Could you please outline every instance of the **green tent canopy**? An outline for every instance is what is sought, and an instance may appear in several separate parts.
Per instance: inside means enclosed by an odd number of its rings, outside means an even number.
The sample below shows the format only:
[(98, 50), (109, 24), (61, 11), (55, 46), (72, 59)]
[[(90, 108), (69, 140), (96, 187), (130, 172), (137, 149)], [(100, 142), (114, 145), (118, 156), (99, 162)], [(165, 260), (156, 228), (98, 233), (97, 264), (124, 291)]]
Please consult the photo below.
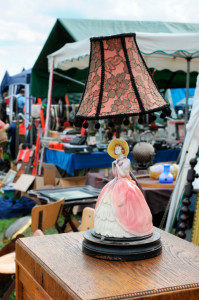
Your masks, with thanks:
[[(62, 47), (67, 43), (73, 42), (96, 36), (110, 35), (115, 34), (133, 32), (164, 33), (192, 33), (199, 32), (199, 24), (193, 23), (176, 23), (166, 22), (144, 21), (129, 21), (107, 20), (61, 19), (57, 19), (57, 20), (49, 35), (45, 44), (33, 67), (31, 78), (31, 95), (37, 97), (46, 98), (47, 96), (49, 77), (47, 55), (48, 55), (56, 51)], [(184, 87), (186, 83), (186, 73), (181, 71), (175, 72), (175, 73), (168, 70), (154, 71), (154, 78), (159, 88), (163, 89), (180, 87)], [(60, 77), (54, 74), (53, 83), (53, 97), (59, 97), (64, 96), (65, 93), (79, 93), (83, 92), (83, 86), (79, 85), (68, 80)], [(67, 76), (82, 82), (85, 82), (87, 73), (87, 69), (81, 70), (74, 68), (61, 73)], [(195, 87), (197, 73), (192, 71), (190, 78), (190, 87)]]

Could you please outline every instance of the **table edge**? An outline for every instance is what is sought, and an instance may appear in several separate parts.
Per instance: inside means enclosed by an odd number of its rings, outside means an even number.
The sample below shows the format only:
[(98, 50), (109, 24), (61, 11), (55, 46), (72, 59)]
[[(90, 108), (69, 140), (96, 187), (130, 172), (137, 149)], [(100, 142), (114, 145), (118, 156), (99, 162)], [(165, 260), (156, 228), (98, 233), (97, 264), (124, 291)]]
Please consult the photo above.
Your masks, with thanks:
[[(196, 284), (192, 284), (177, 286), (172, 287), (164, 288), (153, 290), (137, 292), (125, 294), (118, 295), (116, 296), (109, 296), (102, 298), (97, 298), (98, 300), (107, 299), (105, 300), (124, 299), (134, 299), (138, 297), (146, 297), (162, 295), (163, 293), (176, 292), (176, 293), (183, 290), (186, 291), (187, 289), (187, 291), (191, 289), (199, 290), (199, 285), (197, 282)], [(146, 298), (141, 298), (144, 299)], [(153, 299), (155, 298), (150, 298)]]
[[(130, 297), (132, 298), (135, 297), (151, 296), (156, 295), (156, 296), (163, 293), (176, 292), (176, 293), (183, 290), (198, 289), (199, 291), (199, 283), (190, 283), (192, 284), (188, 284), (176, 286), (157, 289), (141, 291), (140, 292), (136, 292), (114, 296), (109, 296), (101, 298), (98, 298), (98, 300), (103, 299), (112, 299), (110, 300), (117, 299), (126, 299)], [(74, 299), (82, 299), (79, 295), (74, 292), (63, 280), (58, 277), (57, 276), (45, 263), (35, 254), (23, 243), (23, 237), (22, 239), (18, 239), (17, 242), (18, 246), (22, 248), (42, 267), (57, 283), (61, 285), (61, 287), (67, 291)], [(17, 254), (16, 256), (16, 262), (17, 260)], [(37, 258), (37, 260), (34, 259)]]

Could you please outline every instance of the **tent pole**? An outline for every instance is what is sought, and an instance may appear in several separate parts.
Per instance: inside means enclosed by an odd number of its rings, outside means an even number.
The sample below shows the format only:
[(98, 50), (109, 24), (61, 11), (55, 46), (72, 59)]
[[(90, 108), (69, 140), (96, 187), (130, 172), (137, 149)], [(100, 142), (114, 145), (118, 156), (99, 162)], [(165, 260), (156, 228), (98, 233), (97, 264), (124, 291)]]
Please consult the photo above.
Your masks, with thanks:
[(188, 105), (189, 91), (190, 75), (190, 65), (191, 57), (188, 57), (186, 58), (187, 62), (187, 67), (186, 82), (186, 99), (185, 114), (185, 131), (184, 138), (186, 135), (186, 127), (188, 120)]
[(45, 131), (44, 136), (47, 137), (48, 135), (49, 127), (50, 113), (52, 97), (53, 78), (54, 68), (54, 61), (53, 59), (52, 65), (50, 70), (49, 81), (48, 94), (47, 105), (46, 118), (45, 127)]
[[(54, 66), (54, 61), (53, 59), (50, 71), (49, 80), (48, 92), (47, 107), (46, 115), (45, 128), (44, 137), (46, 137), (48, 136), (49, 128), (50, 113), (52, 97), (53, 78)], [(43, 144), (41, 149), (40, 156), (40, 157), (38, 169), (38, 175), (41, 175), (43, 161), (44, 157), (44, 154), (45, 148)]]
[(9, 115), (9, 120), (11, 124), (13, 120), (13, 99), (14, 89), (14, 85), (9, 85), (9, 100), (10, 98), (9, 103), (9, 110), (10, 108)]
[(26, 137), (28, 134), (29, 129), (29, 124), (31, 113), (31, 103), (29, 89), (29, 85), (27, 84), (24, 85), (25, 89), (25, 99), (26, 97), (25, 109), (24, 113), (25, 117), (25, 127)]
[(82, 86), (85, 86), (85, 84), (80, 81), (76, 80), (65, 75), (61, 74), (57, 72), (54, 72), (54, 74), (66, 79), (73, 82), (78, 84)]

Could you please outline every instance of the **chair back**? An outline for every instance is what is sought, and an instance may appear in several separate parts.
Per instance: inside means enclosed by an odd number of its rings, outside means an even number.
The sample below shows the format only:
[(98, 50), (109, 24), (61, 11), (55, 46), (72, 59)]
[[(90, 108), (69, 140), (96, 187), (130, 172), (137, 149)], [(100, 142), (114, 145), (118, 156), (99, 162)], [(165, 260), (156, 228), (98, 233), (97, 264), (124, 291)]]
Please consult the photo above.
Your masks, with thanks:
[(81, 231), (85, 231), (94, 227), (94, 214), (95, 210), (93, 208), (89, 207), (85, 207), (83, 210), (81, 224)]
[(58, 220), (63, 208), (63, 206), (65, 199), (61, 199), (60, 201), (55, 202), (51, 204), (41, 205), (33, 207), (31, 214), (32, 221), (31, 226), (31, 231), (34, 232), (38, 229), (45, 230), (46, 230), (54, 226), (55, 225), (57, 220)]

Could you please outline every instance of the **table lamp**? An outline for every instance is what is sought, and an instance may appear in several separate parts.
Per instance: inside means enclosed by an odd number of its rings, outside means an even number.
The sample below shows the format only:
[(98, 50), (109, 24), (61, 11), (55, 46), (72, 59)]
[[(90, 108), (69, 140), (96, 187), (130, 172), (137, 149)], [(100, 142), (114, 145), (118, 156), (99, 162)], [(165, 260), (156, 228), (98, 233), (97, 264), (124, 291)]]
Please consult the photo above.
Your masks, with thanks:
[[(114, 119), (122, 118), (127, 123), (127, 117), (132, 116), (139, 115), (139, 123), (145, 114), (150, 114), (150, 121), (155, 117), (153, 113), (157, 111), (162, 111), (161, 117), (169, 116), (171, 111), (169, 106), (159, 92), (154, 81), (152, 76), (149, 71), (136, 42), (136, 34), (133, 33), (102, 37), (95, 37), (90, 39), (91, 47), (88, 75), (85, 87), (79, 107), (76, 114), (75, 123), (80, 125), (84, 122), (83, 127), (87, 129), (88, 125), (87, 120)], [(96, 126), (97, 130), (100, 125), (97, 121)]]
[[(96, 120), (95, 128), (100, 128), (99, 119), (110, 119), (117, 124), (118, 118), (123, 120), (127, 125), (129, 116), (139, 115), (140, 121), (145, 114), (150, 114), (150, 118), (154, 117), (153, 113), (162, 110), (161, 116), (166, 118), (170, 113), (169, 106), (159, 92), (142, 56), (136, 42), (136, 35), (133, 33), (102, 37), (95, 37), (90, 39), (91, 47), (89, 67), (87, 80), (80, 104), (76, 116), (76, 124), (83, 124), (84, 129), (88, 127), (88, 120)], [(130, 170), (130, 161), (127, 157), (129, 151), (128, 144), (123, 139), (115, 139), (110, 142), (107, 150), (108, 154), (115, 159), (112, 166), (113, 172), (115, 178), (104, 187), (99, 195), (96, 207), (94, 219), (94, 228), (85, 232), (83, 244), (83, 252), (91, 256), (98, 258), (110, 260), (136, 260), (150, 258), (155, 256), (161, 253), (161, 249), (160, 234), (153, 228), (151, 212), (145, 200), (142, 192), (135, 182), (131, 177), (132, 173)]]

